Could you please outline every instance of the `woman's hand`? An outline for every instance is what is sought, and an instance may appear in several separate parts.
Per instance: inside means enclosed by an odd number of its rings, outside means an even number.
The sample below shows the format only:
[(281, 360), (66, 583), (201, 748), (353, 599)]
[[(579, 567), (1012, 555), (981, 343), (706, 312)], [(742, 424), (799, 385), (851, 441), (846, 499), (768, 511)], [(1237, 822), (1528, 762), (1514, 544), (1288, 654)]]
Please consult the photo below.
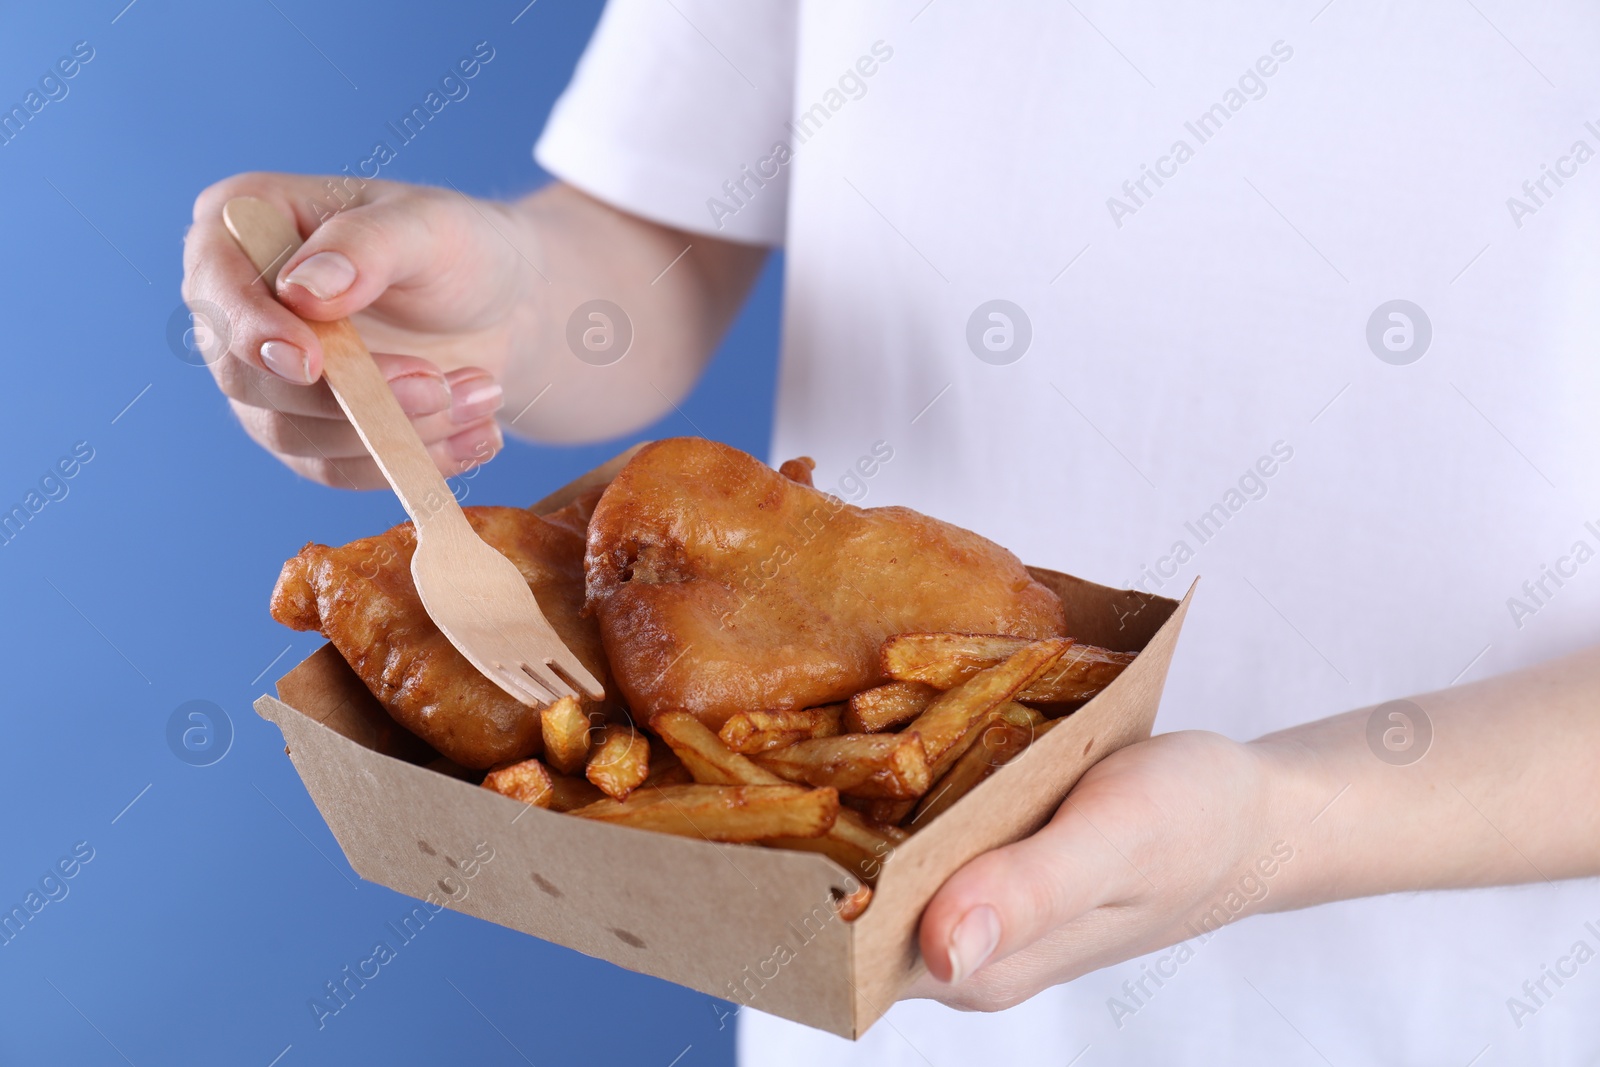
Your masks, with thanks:
[[(1202, 934), (1246, 915), (1391, 892), (1510, 884), (1600, 875), (1600, 790), (1592, 766), (1600, 745), (1600, 650), (1600, 645), (1521, 671), (1307, 723), (1244, 745), (1199, 731), (1163, 735), (1116, 752), (1087, 772), (1049, 823), (1032, 837), (979, 856), (949, 879), (923, 913), (919, 941), (929, 974), (907, 992), (962, 1008), (994, 1011), (1020, 1002), (1049, 986)], [(1405, 726), (1404, 745), (1393, 749), (1388, 738), (1396, 724)]]
[(1116, 752), (1089, 770), (1047, 825), (1031, 837), (980, 856), (952, 876), (924, 911), (919, 941), (929, 973), (907, 995), (936, 999), (965, 1010), (997, 1010), (1021, 1003), (1047, 987), (1197, 935), (1259, 908), (1272, 895), (1274, 875), (1291, 860), (1297, 843), (1282, 836), (1278, 824), (1289, 809), (1277, 789), (1278, 770), (1265, 750), (1208, 733), (1186, 732), (1159, 736)]
[[(184, 298), (214, 338), (228, 338), (227, 352), (206, 351), (209, 366), (247, 432), (289, 467), (318, 481), (348, 488), (375, 488), (386, 483), (321, 378), (322, 352), (314, 332), (297, 316), (320, 320), (352, 317), (442, 473), (453, 476), (491, 457), (502, 444), (494, 414), (504, 401), (500, 383), (509, 357), (513, 319), (534, 281), (532, 269), (504, 235), (520, 225), (512, 210), (450, 192), (374, 180), (341, 188), (347, 207), (334, 194), (336, 179), (254, 172), (236, 176), (207, 188), (197, 199), (185, 246)], [(280, 270), (276, 298), (228, 233), (221, 217), (226, 200), (245, 195), (266, 199), (296, 221), (306, 243)]]
[[(214, 340), (205, 358), (248, 433), (292, 469), (327, 485), (378, 488), (386, 483), (321, 379), (322, 352), (305, 320), (353, 319), (442, 473), (450, 477), (492, 457), (503, 441), (494, 414), (504, 403), (513, 432), (550, 441), (595, 441), (632, 432), (670, 410), (692, 387), (761, 268), (766, 250), (679, 231), (620, 211), (557, 181), (517, 202), (480, 201), (457, 192), (381, 181), (255, 173), (228, 178), (199, 195), (185, 246), (184, 299), (212, 336), (228, 338), (225, 353)], [(276, 299), (226, 230), (220, 213), (227, 200), (244, 194), (268, 200), (295, 220), (306, 244), (280, 269)], [(621, 315), (629, 342), (606, 359), (573, 349), (574, 322), (585, 325), (584, 308), (599, 297)]]

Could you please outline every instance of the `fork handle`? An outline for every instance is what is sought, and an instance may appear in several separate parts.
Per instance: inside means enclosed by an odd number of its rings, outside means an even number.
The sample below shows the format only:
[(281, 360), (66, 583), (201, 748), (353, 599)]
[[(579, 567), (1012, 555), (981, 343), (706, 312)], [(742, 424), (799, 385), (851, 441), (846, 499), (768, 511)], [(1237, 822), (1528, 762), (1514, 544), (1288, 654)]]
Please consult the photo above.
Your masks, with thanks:
[[(419, 539), (429, 533), (444, 536), (474, 534), (453, 494), (349, 318), (333, 321), (304, 320), (318, 336), (323, 350), (324, 376), (339, 404), (415, 524)], [(222, 210), (226, 226), (274, 293), (278, 271), (303, 243), (293, 223), (270, 203), (251, 196), (230, 199)]]
[(346, 318), (332, 322), (307, 321), (323, 345), (324, 374), (339, 404), (417, 528), (419, 539), (427, 534), (475, 536), (451, 490), (351, 321)]

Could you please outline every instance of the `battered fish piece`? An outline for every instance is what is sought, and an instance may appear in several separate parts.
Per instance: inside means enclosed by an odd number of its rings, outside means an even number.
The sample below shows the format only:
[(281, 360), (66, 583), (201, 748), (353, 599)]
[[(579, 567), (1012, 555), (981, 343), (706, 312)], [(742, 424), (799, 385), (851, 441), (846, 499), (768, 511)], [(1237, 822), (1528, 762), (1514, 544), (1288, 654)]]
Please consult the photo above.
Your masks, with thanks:
[(624, 467), (603, 495), (590, 521), (586, 565), (589, 610), (596, 614), (615, 681), (640, 722), (664, 711), (689, 711), (715, 730), (737, 711), (798, 709), (836, 703), (881, 682), (877, 651), (885, 637), (904, 632), (986, 632), (1037, 638), (1065, 636), (1064, 612), (1055, 594), (1032, 578), (1013, 554), (976, 534), (901, 507), (857, 508), (809, 486), (809, 465), (784, 465), (788, 478), (739, 450), (700, 438), (676, 438), (646, 446)]
[[(271, 615), (295, 630), (317, 630), (327, 637), (393, 718), (453, 761), (478, 770), (537, 754), (542, 748), (541, 710), (521, 704), (483, 676), (455, 649), (428, 616), (414, 586), (409, 566), (416, 544), (413, 524), (406, 522), (380, 535), (337, 547), (309, 544), (284, 565), (272, 595)], [(485, 541), (517, 564), (550, 624), (594, 676), (610, 690), (605, 658), (595, 622), (582, 614), (585, 521), (600, 491), (596, 490), (546, 518), (512, 507), (465, 507), (469, 522)]]

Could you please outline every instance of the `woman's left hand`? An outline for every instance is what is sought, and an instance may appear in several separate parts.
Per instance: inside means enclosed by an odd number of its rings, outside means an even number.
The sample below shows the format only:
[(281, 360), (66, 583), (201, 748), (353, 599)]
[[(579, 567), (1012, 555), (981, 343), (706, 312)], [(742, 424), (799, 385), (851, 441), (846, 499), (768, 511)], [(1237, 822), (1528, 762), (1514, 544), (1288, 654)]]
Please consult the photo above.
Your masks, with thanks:
[(1212, 733), (1186, 732), (1163, 735), (1121, 750), (1089, 769), (1047, 825), (1028, 838), (977, 857), (951, 877), (924, 911), (919, 940), (928, 971), (906, 996), (935, 999), (960, 1009), (990, 1011), (1011, 1007), (1054, 985), (1174, 943), (1263, 907), (1280, 867), (1292, 860), (1296, 844), (1277, 831), (1285, 816), (1279, 787), (1286, 772), (1272, 748), (1238, 743)]

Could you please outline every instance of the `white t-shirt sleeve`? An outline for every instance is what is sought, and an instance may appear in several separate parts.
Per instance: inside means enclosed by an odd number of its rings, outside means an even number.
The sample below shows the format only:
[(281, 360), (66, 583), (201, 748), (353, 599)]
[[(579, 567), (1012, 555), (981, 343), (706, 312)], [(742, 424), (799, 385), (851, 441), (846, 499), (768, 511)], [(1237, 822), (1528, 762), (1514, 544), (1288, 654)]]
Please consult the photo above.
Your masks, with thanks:
[(533, 150), (536, 162), (558, 178), (621, 209), (667, 225), (747, 243), (782, 244), (785, 229), (788, 167), (770, 165), (776, 144), (788, 142), (785, 124), (790, 119), (796, 52), (796, 4), (788, 0), (609, 0), (591, 41)]

